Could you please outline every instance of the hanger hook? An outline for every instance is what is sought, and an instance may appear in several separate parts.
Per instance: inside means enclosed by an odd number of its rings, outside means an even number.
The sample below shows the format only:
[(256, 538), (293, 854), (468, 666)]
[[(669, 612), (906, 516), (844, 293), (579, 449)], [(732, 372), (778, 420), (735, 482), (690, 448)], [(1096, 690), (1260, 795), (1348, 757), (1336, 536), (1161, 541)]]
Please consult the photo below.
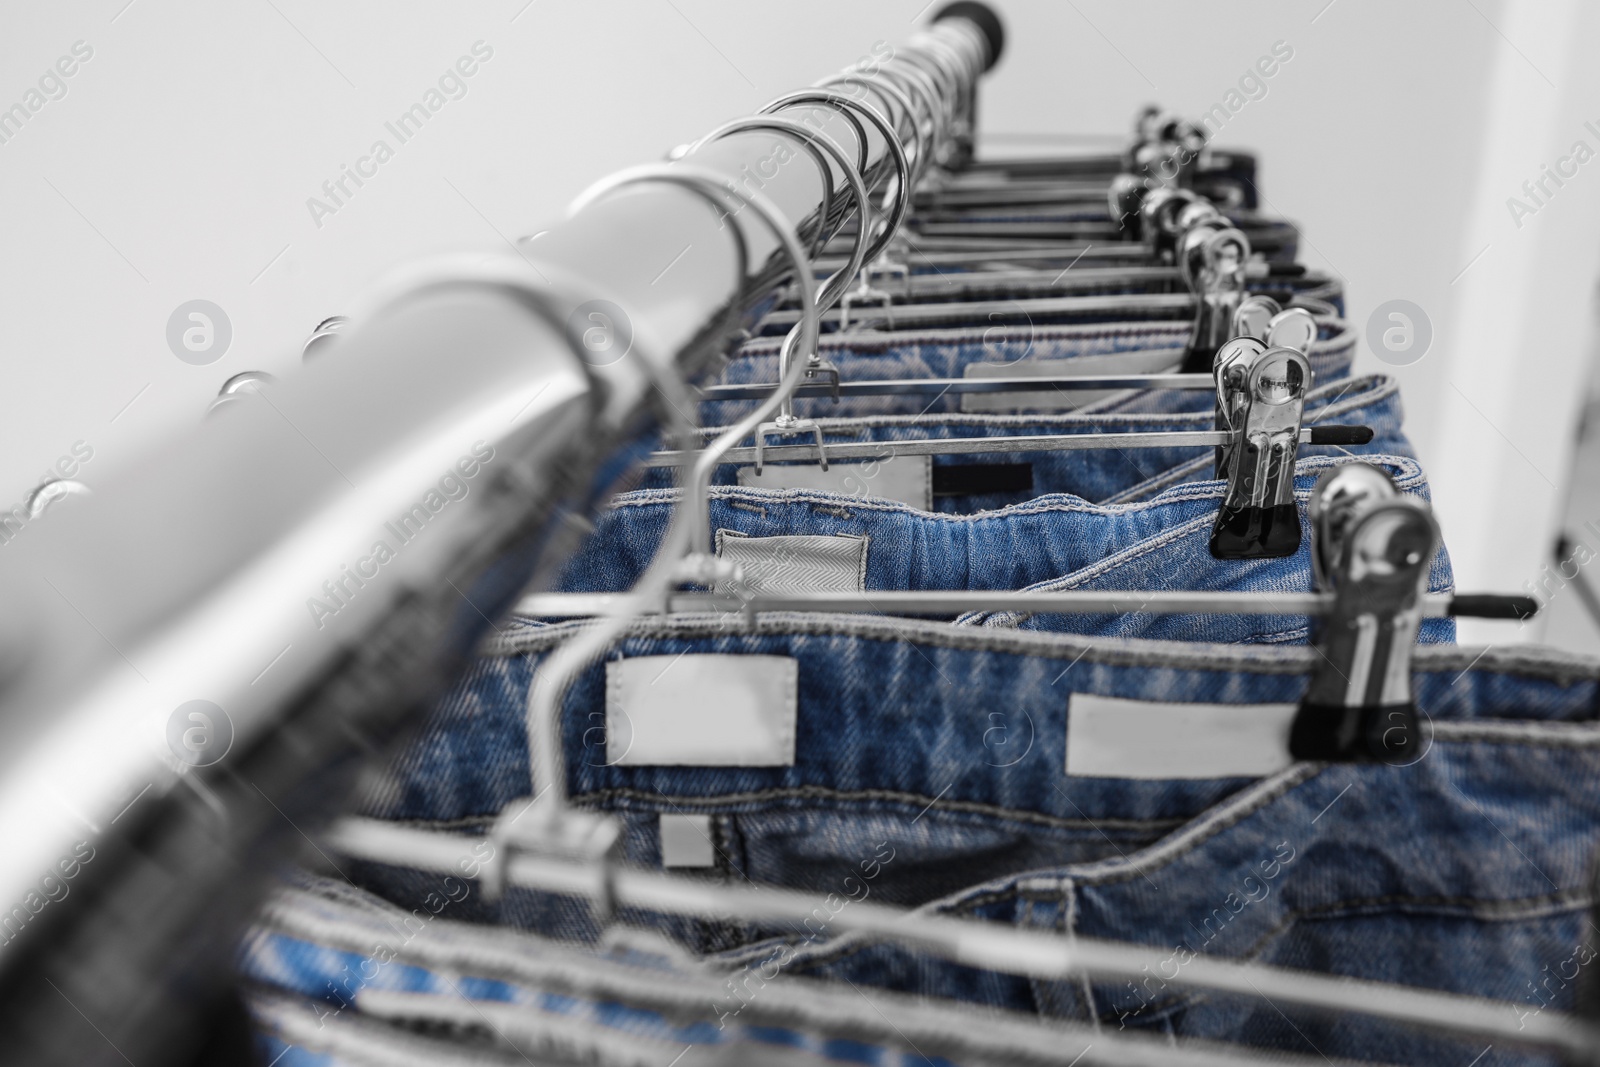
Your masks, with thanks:
[[(723, 454), (766, 418), (799, 382), (805, 365), (796, 360), (779, 388), (750, 415), (708, 445), (695, 463), (685, 493), (653, 562), (631, 592), (617, 599), (606, 616), (552, 653), (529, 686), (527, 717), (532, 791), (545, 821), (557, 818), (567, 810), (565, 767), (561, 746), (560, 707), (571, 682), (625, 630), (632, 620), (664, 595), (681, 577), (685, 560), (709, 543), (709, 477)], [(767, 197), (737, 187), (722, 173), (681, 163), (638, 167), (604, 179), (579, 196), (574, 211), (619, 188), (645, 182), (666, 182), (687, 188), (722, 208), (725, 197), (732, 197), (752, 209), (777, 240), (793, 266), (801, 290), (802, 317), (785, 340), (785, 345), (797, 338), (809, 349), (815, 346), (821, 323), (816, 309), (817, 287), (797, 236), (779, 209)], [(536, 830), (539, 818), (526, 831)]]
[[(890, 80), (846, 73), (823, 79), (816, 88), (820, 90), (839, 85), (857, 85), (869, 91), (877, 93), (890, 103), (898, 106), (910, 122), (909, 134), (911, 145), (909, 153), (897, 133), (891, 132), (886, 135), (887, 140), (899, 146), (908, 160), (904, 179), (905, 187), (901, 194), (909, 206), (911, 192), (917, 173), (917, 164), (922, 158), (926, 148), (916, 115), (916, 108), (909, 96)], [(864, 101), (858, 101), (848, 94), (840, 94), (862, 107), (872, 107)]]
[(831, 183), (831, 171), (822, 155), (830, 156), (842, 171), (861, 218), (849, 264), (829, 277), (818, 296), (820, 315), (832, 308), (866, 259), (868, 238), (873, 221), (868, 193), (861, 174), (850, 163), (847, 155), (832, 137), (801, 122), (779, 116), (763, 114), (734, 120), (723, 125), (692, 144), (686, 156), (705, 144), (739, 132), (767, 130), (792, 134), (802, 139), (823, 173), (825, 185)]
[[(857, 113), (876, 128), (885, 141), (899, 181), (894, 208), (886, 212), (886, 222), (882, 231), (868, 248), (863, 256), (864, 262), (871, 262), (879, 256), (902, 227), (910, 209), (910, 165), (903, 146), (889, 121), (875, 108), (840, 91), (824, 88), (794, 91), (776, 98), (761, 109), (761, 114), (771, 114), (788, 107), (807, 103), (829, 105), (849, 119), (852, 112)], [(861, 130), (862, 158), (866, 153), (866, 140)]]

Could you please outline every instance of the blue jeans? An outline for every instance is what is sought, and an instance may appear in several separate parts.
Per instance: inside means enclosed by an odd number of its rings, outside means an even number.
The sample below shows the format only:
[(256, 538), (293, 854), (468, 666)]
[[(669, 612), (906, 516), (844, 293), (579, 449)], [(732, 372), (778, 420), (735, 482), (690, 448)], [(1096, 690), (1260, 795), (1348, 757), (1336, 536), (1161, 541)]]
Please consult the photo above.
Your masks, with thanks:
[[(931, 509), (960, 515), (1010, 506), (1050, 493), (1070, 493), (1096, 502), (1126, 502), (1178, 482), (1212, 477), (1213, 448), (1205, 447), (1125, 448), (932, 456)], [(1195, 390), (1180, 395), (1191, 411), (1138, 411), (1142, 397), (1131, 398), (1119, 411), (1048, 413), (1022, 415), (972, 414), (863, 416), (848, 420), (819, 420), (828, 443), (880, 441), (884, 447), (874, 461), (834, 459), (840, 473), (855, 473), (847, 491), (862, 495), (882, 494), (874, 485), (875, 465), (895, 456), (894, 442), (1060, 434), (1192, 431), (1215, 429), (1214, 393)], [(1334, 381), (1309, 392), (1305, 407), (1305, 425), (1366, 425), (1374, 431), (1373, 441), (1363, 446), (1302, 446), (1298, 455), (1414, 455), (1402, 428), (1403, 414), (1397, 383), (1384, 375)], [(672, 468), (652, 468), (643, 475), (641, 488), (664, 489), (676, 484)], [(713, 474), (713, 484), (739, 485), (740, 466), (722, 463)], [(787, 442), (812, 443), (808, 435)], [(786, 443), (769, 437), (768, 444)]]
[[(1172, 487), (1139, 504), (1095, 505), (1068, 495), (1048, 496), (996, 511), (961, 516), (916, 511), (904, 505), (811, 491), (723, 487), (712, 489), (711, 528), (751, 538), (790, 536), (865, 538), (860, 588), (867, 590), (1012, 590), (1032, 588), (1235, 590), (1304, 591), (1310, 589), (1310, 534), (1303, 511), (1316, 478), (1339, 459), (1318, 456), (1297, 464), (1296, 493), (1302, 511), (1302, 545), (1296, 555), (1280, 559), (1218, 560), (1209, 553), (1209, 538), (1225, 485), (1215, 480)], [(654, 556), (681, 495), (674, 489), (620, 495), (558, 581), (558, 589), (569, 592), (621, 591), (632, 587)], [(1171, 615), (1105, 615), (971, 616), (962, 622), (995, 626), (1016, 625), (1082, 634), (1216, 642), (1298, 642), (1307, 639), (1307, 621), (1301, 616)], [(1400, 457), (1363, 458), (1384, 468), (1403, 491), (1427, 497), (1426, 479), (1416, 461)], [(1448, 556), (1441, 547), (1430, 573), (1430, 589), (1443, 593), (1453, 588)], [(1426, 642), (1454, 640), (1453, 619), (1425, 620), (1419, 639)]]
[[(911, 950), (815, 931), (810, 939), (752, 924), (633, 915), (729, 966), (754, 966), (791, 943), (794, 973), (1065, 1018), (1306, 1051), (1406, 1063), (1468, 1062), (1481, 1050), (1367, 1019), (1282, 1016), (1265, 1002), (1194, 994), (1170, 984), (1193, 953), (1217, 955), (1502, 999), (1511, 1013), (1571, 1010), (1574, 956), (1587, 928), (1589, 854), (1600, 832), (1600, 664), (1553, 652), (1419, 647), (1412, 667), (1416, 702), (1430, 739), (1411, 766), (1291, 764), (1263, 776), (1114, 777), (1064, 773), (1076, 738), (1070, 693), (1165, 703), (1291, 704), (1301, 697), (1317, 653), (1309, 649), (1109, 641), (859, 617), (765, 616), (752, 631), (710, 616), (638, 624), (612, 658), (704, 653), (793, 657), (797, 662), (797, 735), (793, 765), (774, 767), (607, 766), (605, 672), (597, 665), (575, 683), (563, 713), (568, 787), (576, 803), (620, 814), (628, 862), (658, 867), (660, 815), (708, 814), (717, 860), (703, 875), (833, 894), (860, 888), (863, 859), (872, 858), (871, 899), (1022, 927), (1138, 942), (1171, 955), (1162, 972), (1136, 982), (1059, 983), (1018, 978), (945, 963)], [(445, 700), (368, 800), (369, 815), (471, 829), (529, 790), (523, 706), (531, 670), (570, 626), (507, 630)], [(464, 900), (458, 917), (589, 939), (599, 931), (582, 903), (516, 890), (497, 909)], [(409, 908), (428, 881), (413, 872), (367, 864), (347, 873)], [(1524, 1062), (1498, 1046), (1483, 1063)]]
[[(1122, 360), (1093, 359), (1091, 366), (1094, 374), (1173, 372), (1181, 362), (1190, 327), (1186, 320), (1052, 325), (976, 325), (972, 327), (826, 335), (819, 344), (820, 355), (838, 367), (842, 381), (962, 378), (973, 365), (1022, 365), (1023, 370), (1059, 359), (1063, 373), (1074, 373), (1073, 360), (1124, 355)], [(813, 418), (838, 418), (871, 415), (953, 413), (964, 410), (961, 394), (940, 396), (826, 397), (801, 397), (794, 402), (797, 415)], [(1123, 392), (1112, 394), (1081, 392), (1071, 398), (1083, 411), (1142, 410), (1210, 410), (1211, 396), (1205, 391)], [(1358, 335), (1343, 319), (1324, 319), (1310, 353), (1315, 384), (1321, 386), (1349, 377)], [(777, 382), (779, 338), (758, 338), (739, 348), (713, 384), (740, 385)], [(716, 401), (700, 405), (703, 426), (731, 425), (754, 408), (757, 401)], [(1153, 362), (1151, 353), (1170, 352), (1165, 364)], [(1061, 394), (1035, 394), (1061, 400)], [(1079, 363), (1078, 373), (1092, 373)]]

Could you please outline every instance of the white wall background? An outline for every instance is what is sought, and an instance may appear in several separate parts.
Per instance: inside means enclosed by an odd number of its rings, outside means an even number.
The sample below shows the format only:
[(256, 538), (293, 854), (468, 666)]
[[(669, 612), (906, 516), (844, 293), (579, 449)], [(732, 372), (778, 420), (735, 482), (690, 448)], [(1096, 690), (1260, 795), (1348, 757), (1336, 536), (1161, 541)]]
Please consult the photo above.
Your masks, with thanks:
[[(138, 456), (150, 438), (196, 422), (222, 381), (244, 369), (292, 373), (306, 332), (398, 262), (447, 249), (504, 250), (507, 240), (536, 230), (592, 179), (660, 152), (910, 33), (924, 0), (816, 0), (802, 5), (701, 0), (511, 0), (455, 5), (295, 0), (104, 0), (7, 8), (0, 20), (0, 108), (18, 101), (79, 40), (94, 54), (0, 151), (0, 503), (16, 501), (80, 440), (95, 452), (78, 476), (92, 486)], [(1148, 100), (1198, 116), (1280, 39), (1295, 53), (1218, 140), (1259, 150), (1267, 205), (1303, 225), (1303, 260), (1343, 277), (1357, 328), (1378, 304), (1401, 297), (1422, 306), (1433, 324), (1432, 349), (1415, 365), (1395, 369), (1464, 588), (1515, 590), (1542, 565), (1567, 485), (1568, 453), (1590, 345), (1591, 293), (1600, 269), (1600, 161), (1586, 165), (1518, 228), (1504, 202), (1581, 138), (1600, 151), (1600, 64), (1600, 10), (1573, 0), (1176, 0), (996, 0), (1009, 28), (1008, 52), (983, 89), (982, 128), (997, 148), (1121, 141), (1135, 108)], [(356, 158), (449, 67), (480, 39), (494, 52), (454, 99), (319, 228), (305, 202)], [(166, 347), (166, 319), (179, 304), (201, 297), (225, 308), (234, 332), (227, 355), (207, 367), (183, 364)], [(1529, 637), (1500, 628), (1482, 633), (1489, 641)], [(47, 535), (47, 518), (22, 536)]]

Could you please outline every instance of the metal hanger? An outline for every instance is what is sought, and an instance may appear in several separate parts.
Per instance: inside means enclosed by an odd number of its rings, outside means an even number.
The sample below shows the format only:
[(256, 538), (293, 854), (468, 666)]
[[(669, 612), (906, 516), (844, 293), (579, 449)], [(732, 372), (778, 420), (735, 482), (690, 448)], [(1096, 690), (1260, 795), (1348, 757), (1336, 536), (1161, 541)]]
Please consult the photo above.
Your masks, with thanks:
[[(1218, 447), (1231, 443), (1233, 436), (1229, 430), (1202, 430), (1042, 435), (984, 438), (960, 438), (892, 442), (895, 455), (963, 455), (995, 453), (1071, 451), (1100, 449)], [(719, 452), (719, 462), (754, 464), (759, 472), (765, 462), (817, 462), (821, 465), (830, 460), (882, 458), (884, 442), (787, 445), (764, 445), (758, 442), (754, 446), (730, 447)], [(1304, 445), (1345, 446), (1369, 443), (1374, 432), (1367, 426), (1328, 425), (1299, 428), (1294, 439)], [(677, 466), (685, 457), (681, 451), (665, 450), (651, 453), (644, 465), (652, 467)]]
[[(1330, 630), (1334, 645), (1323, 649), (1328, 676), (1346, 682), (1355, 707), (1368, 697), (1366, 678), (1409, 678), (1409, 650), (1421, 618), (1468, 617), (1523, 621), (1538, 611), (1537, 600), (1527, 596), (1427, 594), (1427, 571), (1437, 549), (1437, 532), (1425, 501), (1399, 493), (1386, 473), (1368, 464), (1350, 462), (1325, 473), (1312, 490), (1308, 510), (1312, 524), (1313, 592), (1269, 592), (1121, 591), (991, 591), (791, 593), (740, 589), (737, 579), (722, 577), (729, 592), (683, 592), (666, 597), (660, 610), (671, 613), (730, 613), (751, 621), (762, 612), (789, 611), (853, 612), (913, 616), (950, 616), (977, 611), (1006, 611), (1027, 614), (1223, 614), (1324, 616), (1347, 629), (1374, 625), (1339, 621), (1386, 611), (1400, 620), (1385, 672), (1359, 666), (1376, 655), (1371, 641), (1339, 644), (1341, 629)], [(522, 598), (517, 613), (540, 618), (576, 618), (599, 614), (628, 594), (539, 593)], [(1373, 607), (1365, 582), (1381, 571), (1392, 598)], [(1424, 534), (1433, 529), (1431, 547)]]
[[(1034, 610), (1233, 611), (1327, 615), (1321, 649), (1330, 664), (1316, 673), (1293, 729), (1290, 752), (1298, 758), (1409, 762), (1422, 741), (1407, 690), (1395, 690), (1390, 681), (1409, 674), (1408, 650), (1421, 616), (1447, 613), (1503, 617), (1530, 604), (1530, 598), (1440, 598), (1422, 594), (1438, 535), (1425, 503), (1399, 494), (1377, 468), (1352, 465), (1325, 474), (1313, 494), (1319, 578), (1333, 589), (1315, 594), (1010, 594), (1006, 607), (1025, 601)], [(528, 728), (533, 761), (531, 794), (504, 809), (488, 836), (493, 858), (479, 873), (485, 893), (496, 897), (508, 886), (586, 896), (598, 918), (610, 922), (622, 906), (649, 912), (776, 923), (802, 923), (816, 906), (809, 893), (756, 886), (725, 886), (622, 867), (616, 861), (620, 825), (608, 814), (567, 807), (558, 709), (569, 682), (621, 630), (612, 614), (609, 626), (592, 627), (553, 654), (534, 681)], [(1203, 956), (1191, 960), (1172, 982), (1188, 988), (1249, 996), (1270, 987), (1278, 1001), (1331, 1012), (1355, 1012), (1456, 1034), (1470, 1034), (1568, 1051), (1592, 1050), (1597, 1037), (1590, 1023), (1554, 1013), (1519, 1016), (1488, 1000)], [(1002, 926), (866, 903), (834, 917), (841, 936), (899, 943), (977, 968), (1040, 979), (1137, 978), (1157, 961), (1147, 947)], [(434, 871), (462, 871), (462, 859), (481, 860), (484, 841), (368, 819), (346, 818), (326, 838), (333, 849), (358, 858)], [(702, 611), (719, 602), (747, 615), (762, 610), (883, 610), (883, 600), (905, 605), (914, 597), (923, 612), (973, 605), (973, 594), (697, 595), (669, 597), (669, 610), (686, 600)], [(634, 607), (652, 600), (660, 589), (612, 596), (609, 604)], [(559, 598), (540, 594), (523, 603), (541, 611)], [(1334, 693), (1326, 681), (1340, 675), (1349, 680)], [(568, 653), (581, 645), (586, 659)]]
[[(1218, 559), (1281, 558), (1295, 554), (1300, 544), (1300, 525), (1293, 494), (1294, 464), (1300, 444), (1355, 445), (1369, 443), (1374, 432), (1365, 426), (1303, 426), (1303, 403), (1313, 380), (1308, 353), (1317, 331), (1315, 319), (1304, 309), (1279, 310), (1263, 324), (1260, 317), (1278, 306), (1266, 297), (1234, 309), (1235, 329), (1257, 331), (1275, 344), (1245, 335), (1223, 345), (1209, 380), (1217, 395), (1217, 430), (951, 438), (894, 442), (895, 456), (985, 454), (1135, 448), (1213, 446), (1217, 451), (1216, 476), (1227, 483), (1209, 547)], [(814, 422), (816, 445), (768, 447), (759, 432), (752, 447), (722, 447), (722, 462), (749, 462), (760, 476), (767, 461), (816, 461), (826, 471), (831, 460), (882, 458), (882, 442), (825, 443), (820, 426)], [(1013, 384), (1030, 378), (854, 382), (849, 395), (1004, 392)], [(1149, 387), (1170, 381), (1180, 388), (1205, 388), (1207, 375), (1184, 375), (1033, 379), (1029, 388)], [(707, 389), (705, 400), (771, 396), (772, 387), (738, 386)], [(660, 450), (646, 459), (647, 466), (673, 466), (684, 461), (682, 452)], [(689, 504), (698, 511), (709, 504), (697, 497)]]
[(876, 288), (873, 283), (878, 278), (895, 276), (910, 277), (909, 267), (893, 258), (890, 249), (903, 233), (916, 181), (913, 159), (925, 150), (914, 127), (912, 131), (913, 146), (909, 151), (902, 143), (891, 121), (865, 101), (830, 86), (855, 85), (874, 91), (908, 111), (910, 100), (891, 86), (876, 84), (865, 78), (846, 75), (819, 83), (819, 89), (788, 94), (767, 105), (767, 110), (793, 103), (818, 102), (853, 110), (875, 127), (884, 141), (893, 169), (885, 194), (894, 196), (894, 208), (885, 210), (886, 220), (860, 275), (860, 286), (845, 295), (840, 305), (839, 315), (841, 323), (848, 324), (851, 307), (856, 303), (877, 301), (887, 306), (892, 300), (886, 291)]
[[(911, 172), (909, 159), (890, 122), (872, 106), (838, 90), (819, 88), (785, 94), (768, 103), (761, 111), (768, 113), (803, 104), (818, 104), (830, 107), (849, 118), (860, 133), (861, 155), (865, 160), (867, 140), (859, 119), (864, 119), (876, 129), (884, 141), (893, 172), (888, 179), (893, 197), (893, 207), (883, 209), (882, 231), (874, 235), (863, 258), (865, 267), (852, 258), (849, 263), (855, 265), (849, 277), (860, 277), (858, 289), (844, 294), (840, 300), (840, 320), (847, 323), (851, 303), (881, 298), (887, 303), (889, 296), (871, 287), (874, 273), (892, 273), (897, 268), (885, 264), (886, 251), (902, 228), (910, 206)], [(861, 215), (857, 225), (863, 234), (870, 234), (871, 228), (868, 215)], [(834, 305), (831, 300), (824, 312)], [(859, 247), (861, 233), (855, 242)]]
[[(619, 173), (594, 185), (577, 199), (573, 211), (623, 186), (642, 182), (663, 181), (680, 184), (714, 201), (719, 197), (732, 196), (753, 209), (766, 228), (773, 234), (791, 264), (810, 312), (785, 337), (781, 353), (786, 370), (779, 389), (770, 394), (756, 409), (701, 451), (695, 460), (685, 490), (692, 499), (705, 499), (711, 474), (729, 446), (756, 431), (778, 409), (805, 374), (806, 362), (792, 359), (793, 350), (814, 351), (819, 334), (816, 310), (820, 294), (796, 234), (786, 228), (783, 214), (763, 196), (724, 182), (713, 172), (694, 169), (680, 163), (642, 167)], [(709, 539), (707, 508), (687, 509), (686, 546), (675, 565), (682, 572), (695, 576), (708, 566), (715, 569), (715, 561), (708, 563), (695, 547)], [(682, 451), (672, 465), (684, 466), (694, 454)], [(676, 580), (698, 581), (698, 577), (680, 577)]]
[[(891, 329), (976, 321), (1039, 321), (1066, 315), (1115, 315), (1166, 318), (1194, 317), (1191, 334), (1180, 370), (1189, 373), (1209, 373), (1218, 347), (1233, 336), (1234, 313), (1245, 297), (1246, 274), (1251, 255), (1250, 240), (1207, 202), (1175, 194), (1151, 199), (1146, 206), (1145, 232), (1150, 236), (1151, 260), (1171, 258), (1190, 291), (1186, 293), (1105, 294), (1018, 299), (905, 303), (887, 306), (867, 319), (880, 315)], [(792, 323), (798, 312), (779, 308), (764, 321), (778, 327)], [(845, 327), (849, 323), (842, 310), (824, 316), (824, 323)]]
[[(842, 149), (832, 138), (797, 121), (776, 116), (758, 115), (729, 122), (695, 143), (691, 149), (735, 133), (753, 130), (767, 130), (798, 135), (813, 153), (826, 185), (831, 186), (831, 171), (826, 157), (831, 157), (841, 170), (850, 189), (860, 222), (850, 260), (832, 275), (814, 297), (819, 311), (826, 310), (838, 302), (845, 288), (860, 270), (871, 249), (867, 240), (873, 229), (870, 199), (862, 175), (853, 167)], [(820, 443), (822, 437), (814, 422), (796, 418), (791, 397), (786, 394), (782, 399), (776, 420), (757, 428), (757, 433), (788, 435), (814, 430)], [(839, 380), (838, 368), (822, 360), (814, 340), (805, 353), (806, 366), (804, 379), (829, 377), (835, 387)], [(784, 344), (779, 351), (779, 378), (784, 380), (790, 355), (789, 344)], [(817, 248), (824, 243), (819, 227)]]

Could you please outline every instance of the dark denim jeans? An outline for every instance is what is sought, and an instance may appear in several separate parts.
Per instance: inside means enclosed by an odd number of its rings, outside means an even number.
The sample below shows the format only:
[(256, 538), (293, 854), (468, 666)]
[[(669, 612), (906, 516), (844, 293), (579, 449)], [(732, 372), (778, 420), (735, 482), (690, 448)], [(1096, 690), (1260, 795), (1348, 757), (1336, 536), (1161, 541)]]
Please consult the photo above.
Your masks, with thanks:
[[(579, 677), (563, 710), (568, 787), (576, 803), (620, 814), (628, 862), (659, 866), (658, 818), (686, 813), (708, 816), (715, 865), (692, 876), (776, 885), (976, 917), (994, 923), (1135, 942), (1163, 952), (1161, 971), (1137, 982), (1041, 982), (950, 964), (910, 949), (812, 930), (810, 937), (731, 918), (724, 923), (632, 914), (725, 966), (756, 966), (782, 951), (793, 973), (1060, 1017), (1321, 1054), (1421, 1064), (1542, 1062), (1358, 1017), (1321, 1018), (1259, 1000), (1193, 993), (1171, 983), (1193, 955), (1217, 955), (1502, 999), (1509, 1014), (1572, 1009), (1576, 955), (1588, 931), (1590, 855), (1600, 829), (1600, 663), (1540, 649), (1419, 647), (1411, 671), (1427, 741), (1409, 766), (1288, 763), (1261, 776), (1102, 777), (1066, 772), (1077, 734), (1076, 693), (1138, 701), (1250, 705), (1292, 705), (1304, 693), (1316, 650), (1106, 640), (851, 616), (765, 616), (752, 626), (704, 615), (637, 624), (611, 657), (657, 657), (665, 673), (683, 653), (792, 657), (797, 666), (795, 758), (790, 766), (608, 766), (605, 671), (598, 665)], [(366, 810), (373, 816), (471, 830), (530, 789), (524, 703), (532, 670), (574, 626), (508, 628), (433, 714), (423, 732), (369, 788)], [(497, 909), (467, 898), (455, 916), (586, 939), (599, 932), (585, 903), (514, 890)], [(430, 887), (430, 876), (362, 863), (345, 872), (409, 909)]]
[[(1097, 503), (1137, 499), (1177, 482), (1211, 477), (1214, 450), (1208, 447), (1165, 447), (1101, 449), (932, 456), (930, 499), (908, 503), (931, 503), (933, 511), (967, 514), (1022, 503), (1048, 493), (1069, 493)], [(1116, 411), (1014, 415), (970, 414), (864, 416), (845, 420), (819, 419), (826, 443), (882, 442), (881, 453), (872, 460), (835, 459), (831, 464), (844, 479), (845, 495), (884, 496), (884, 482), (876, 482), (881, 463), (895, 458), (895, 442), (1063, 434), (1197, 431), (1215, 429), (1214, 392), (1181, 393), (1189, 411), (1140, 411), (1132, 399)], [(1374, 431), (1373, 441), (1363, 446), (1301, 446), (1299, 456), (1336, 455), (1414, 455), (1402, 428), (1403, 413), (1397, 382), (1382, 375), (1330, 382), (1307, 393), (1304, 418), (1305, 425), (1365, 425)], [(666, 489), (677, 483), (673, 468), (652, 468), (642, 475), (641, 488)], [(741, 466), (723, 463), (713, 474), (714, 484), (739, 485)], [(771, 467), (818, 466), (814, 461), (803, 464), (776, 463)], [(813, 441), (809, 434), (788, 443)], [(768, 444), (785, 443), (770, 437)]]

